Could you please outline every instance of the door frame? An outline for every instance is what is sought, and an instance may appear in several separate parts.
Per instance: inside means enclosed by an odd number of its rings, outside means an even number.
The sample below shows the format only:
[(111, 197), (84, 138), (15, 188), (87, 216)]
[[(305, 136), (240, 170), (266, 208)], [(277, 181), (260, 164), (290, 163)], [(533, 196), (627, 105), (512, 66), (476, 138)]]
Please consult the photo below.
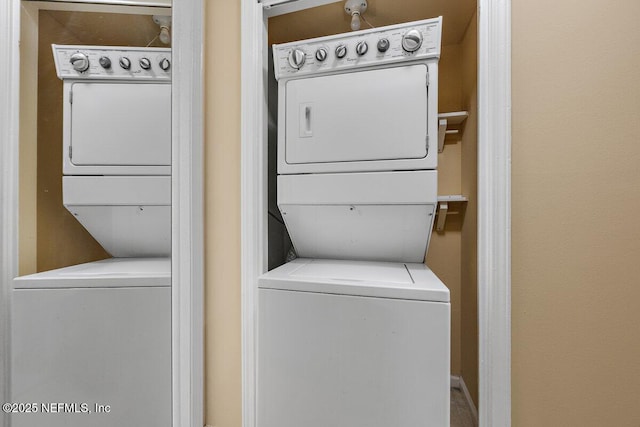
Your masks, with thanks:
[[(203, 122), (203, 70), (204, 8), (203, 0), (193, 0), (172, 8), (172, 65), (173, 69), (172, 92), (172, 336), (172, 426), (177, 427), (203, 426), (204, 389), (203, 384), (204, 369), (203, 362), (203, 300), (204, 276), (203, 261), (204, 207)], [(0, 402), (9, 402), (10, 372), (10, 297), (13, 278), (18, 275), (19, 175), (20, 117), (20, 79), (21, 0), (7, 0), (0, 3), (0, 55), (3, 59), (0, 70), (0, 145), (0, 222), (2, 229), (0, 236), (0, 373)], [(166, 1), (140, 0), (109, 0), (89, 1), (75, 0), (75, 4), (60, 2), (29, 2), (29, 6), (65, 10), (71, 7), (85, 10), (126, 13), (134, 7), (151, 11), (150, 7), (166, 5)], [(0, 415), (0, 426), (9, 425), (8, 416), (3, 411)]]
[[(511, 425), (511, 142), (511, 0), (478, 0), (478, 107), (479, 113), (478, 136), (478, 316), (479, 338), (479, 426), (484, 427), (507, 427)], [(256, 337), (257, 278), (267, 270), (267, 107), (265, 98), (267, 83), (267, 18), (280, 12), (285, 13), (332, 2), (327, 0), (264, 0), (242, 1), (241, 17), (242, 51), (241, 207), (242, 217), (241, 245), (242, 343), (242, 401), (243, 427), (256, 427)]]

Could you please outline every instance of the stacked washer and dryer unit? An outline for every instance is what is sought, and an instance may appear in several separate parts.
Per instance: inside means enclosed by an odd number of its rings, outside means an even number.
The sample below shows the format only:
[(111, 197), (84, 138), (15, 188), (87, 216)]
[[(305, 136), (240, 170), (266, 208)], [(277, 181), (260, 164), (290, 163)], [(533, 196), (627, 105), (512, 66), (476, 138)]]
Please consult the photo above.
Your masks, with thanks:
[(427, 20), (273, 46), (275, 74), (278, 84), (278, 153), (277, 202), (298, 258), (261, 276), (258, 285), (258, 427), (428, 427), (449, 426), (450, 340), (450, 291), (424, 264), (437, 204), (437, 121), (438, 71), (442, 18)]
[(63, 204), (113, 258), (16, 278), (14, 282), (12, 317), (12, 360), (11, 394), (13, 402), (45, 403), (36, 413), (15, 414), (12, 418), (12, 427), (40, 425), (55, 427), (171, 426), (171, 101), (171, 49), (52, 45), (58, 77), (63, 80)]

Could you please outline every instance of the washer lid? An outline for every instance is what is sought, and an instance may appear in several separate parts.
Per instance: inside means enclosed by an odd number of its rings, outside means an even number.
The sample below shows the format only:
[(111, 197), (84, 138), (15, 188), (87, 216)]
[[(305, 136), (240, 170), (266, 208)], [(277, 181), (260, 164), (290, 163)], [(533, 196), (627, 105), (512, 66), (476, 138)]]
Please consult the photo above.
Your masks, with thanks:
[(442, 302), (450, 302), (449, 290), (426, 265), (418, 263), (403, 263), (310, 259), (299, 258), (260, 276), (258, 283), (258, 288), (360, 296)]
[(81, 264), (14, 278), (14, 289), (80, 288), (107, 288), (130, 287), (148, 287), (171, 286), (171, 259), (167, 257), (163, 258), (112, 258), (99, 261)]

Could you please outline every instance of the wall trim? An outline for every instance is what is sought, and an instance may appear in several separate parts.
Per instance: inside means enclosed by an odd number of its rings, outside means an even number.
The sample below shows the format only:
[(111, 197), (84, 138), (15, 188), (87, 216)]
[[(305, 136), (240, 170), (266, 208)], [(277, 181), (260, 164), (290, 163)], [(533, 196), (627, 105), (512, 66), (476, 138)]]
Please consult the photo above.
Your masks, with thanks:
[(478, 99), (478, 280), (479, 360), (479, 426), (506, 427), (511, 425), (511, 200), (511, 0), (479, 0), (479, 15)]
[(187, 427), (202, 426), (204, 422), (204, 316), (204, 158), (203, 154), (204, 128), (204, 85), (203, 78), (204, 8), (203, 0), (192, 0), (172, 9), (172, 29), (173, 33), (172, 56), (173, 77), (172, 82), (172, 347), (173, 427)]
[[(479, 426), (484, 427), (507, 427), (511, 425), (510, 349), (511, 313), (510, 289), (511, 283), (511, 200), (510, 196), (511, 186), (510, 156), (511, 148), (511, 4), (510, 0), (478, 0), (479, 31), (478, 88), (479, 122), (478, 143), (478, 286), (479, 346)], [(256, 332), (255, 317), (258, 276), (265, 271), (266, 243), (266, 187), (264, 146), (266, 124), (265, 95), (266, 61), (261, 60), (266, 50), (266, 24), (261, 4), (256, 0), (243, 2), (242, 9), (242, 169), (242, 305), (243, 427), (256, 427), (256, 382)]]
[(256, 427), (256, 335), (257, 281), (259, 276), (267, 270), (267, 155), (266, 151), (267, 133), (267, 124), (266, 119), (267, 109), (265, 96), (267, 72), (266, 68), (267, 60), (266, 54), (267, 36), (266, 22), (261, 5), (254, 1), (243, 1), (241, 7), (241, 145), (241, 272), (242, 360), (242, 426), (247, 427)]
[[(0, 144), (0, 203), (0, 221), (2, 228), (0, 235), (0, 378), (0, 403), (9, 401), (10, 374), (10, 307), (12, 280), (18, 273), (18, 198), (19, 126), (19, 60), (20, 0), (7, 0), (0, 3), (0, 57), (4, 59), (0, 65)], [(9, 416), (3, 412), (0, 415), (0, 426), (9, 426)]]

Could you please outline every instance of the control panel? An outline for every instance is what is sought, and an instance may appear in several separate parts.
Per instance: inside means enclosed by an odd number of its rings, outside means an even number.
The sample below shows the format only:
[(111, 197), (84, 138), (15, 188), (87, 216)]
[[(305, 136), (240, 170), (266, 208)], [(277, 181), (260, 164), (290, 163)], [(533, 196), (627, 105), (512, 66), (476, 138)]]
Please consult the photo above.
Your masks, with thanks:
[(440, 57), (442, 17), (437, 18), (354, 32), (277, 45), (273, 45), (274, 62), (276, 79), (297, 77), (303, 75), (315, 74), (396, 62), (422, 60)]
[(120, 47), (52, 45), (58, 77), (62, 79), (75, 79), (160, 80), (171, 80), (171, 48), (142, 48)]

